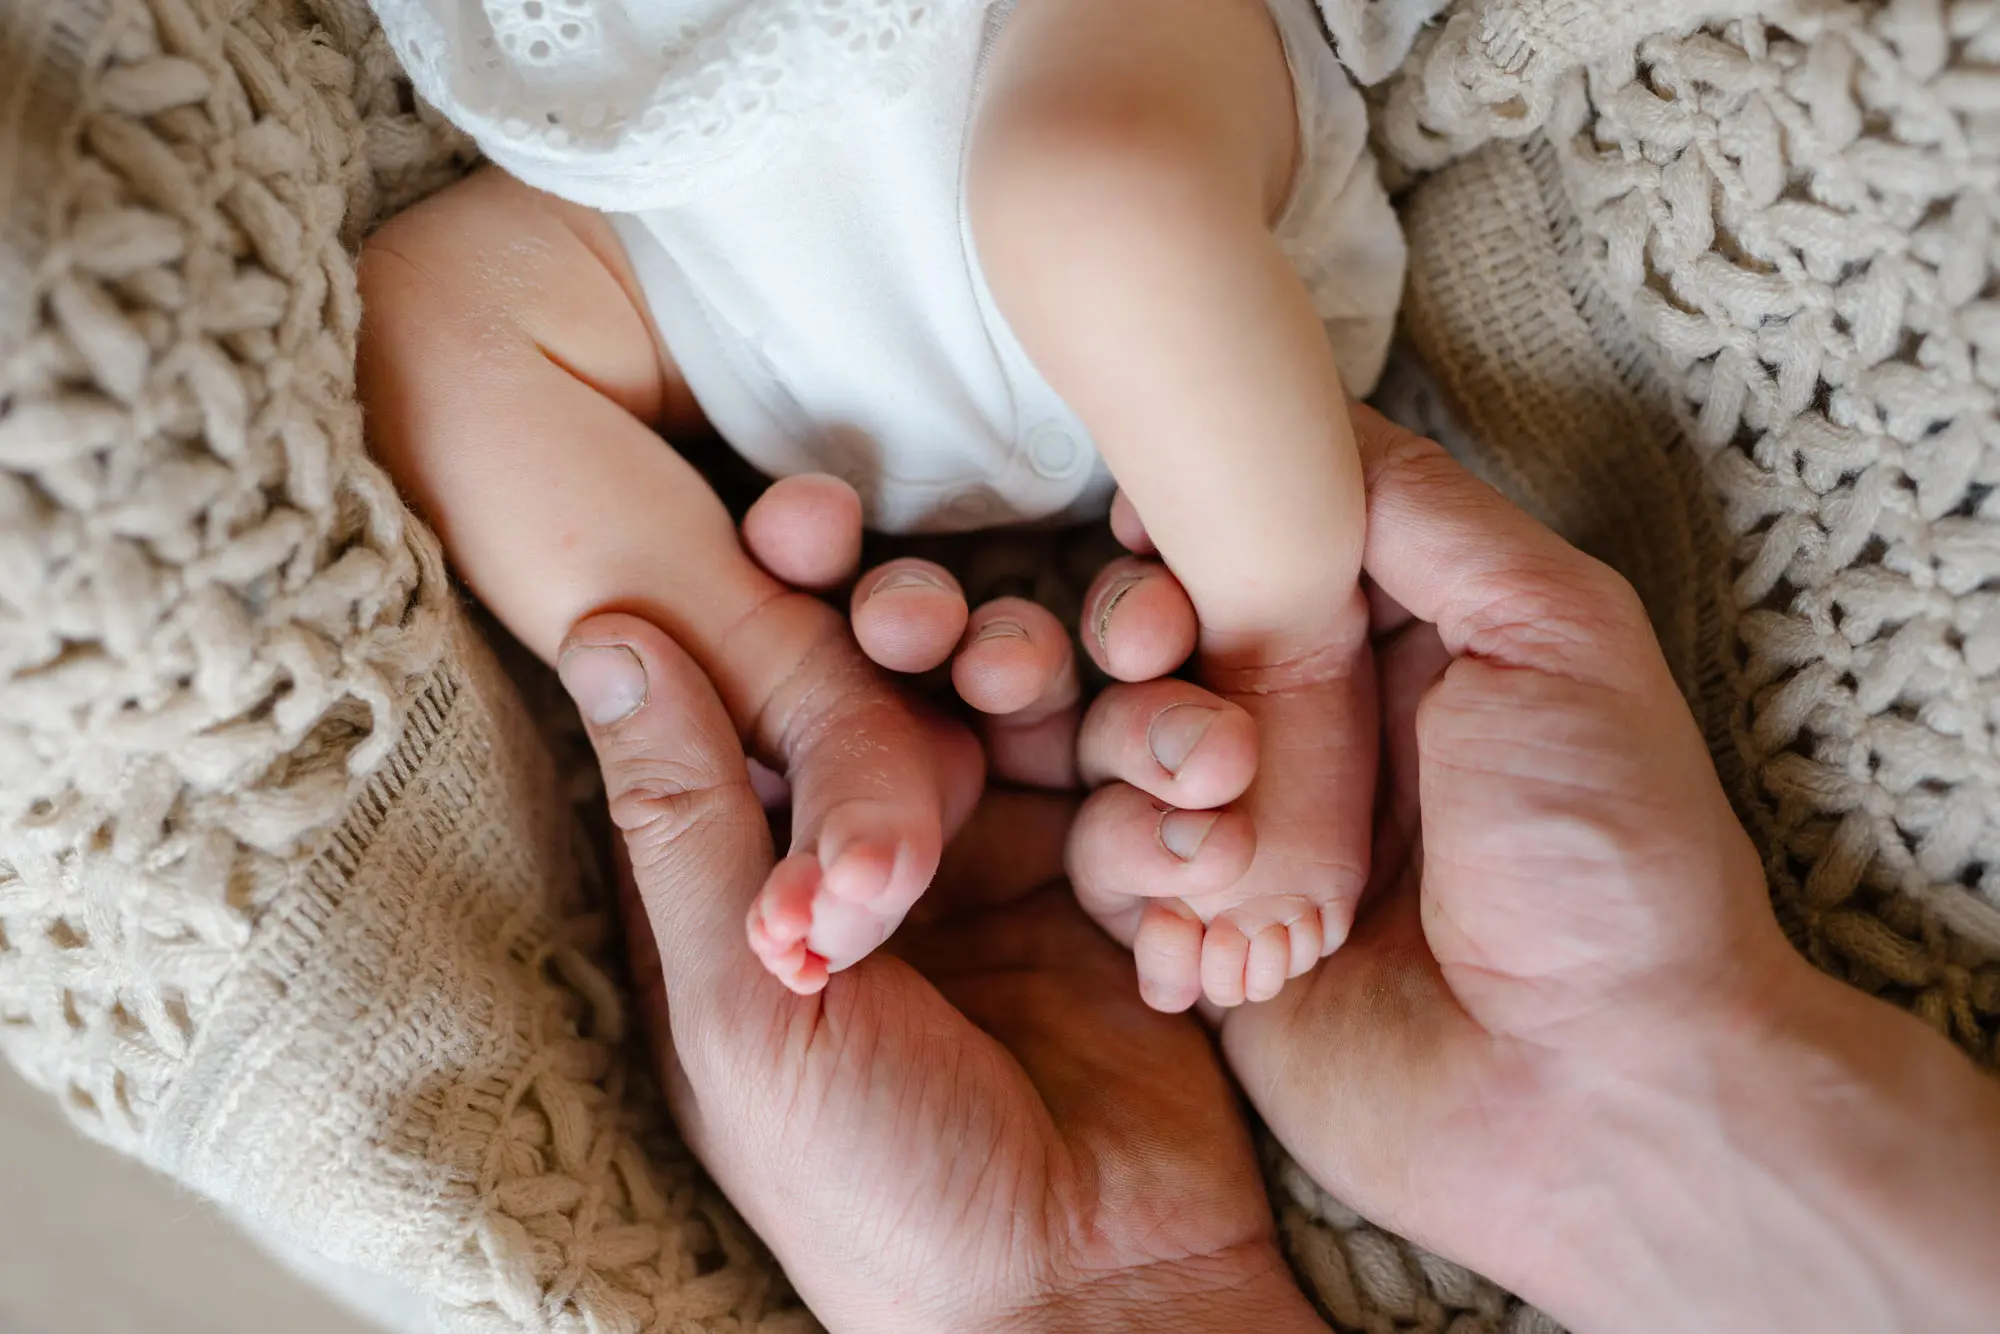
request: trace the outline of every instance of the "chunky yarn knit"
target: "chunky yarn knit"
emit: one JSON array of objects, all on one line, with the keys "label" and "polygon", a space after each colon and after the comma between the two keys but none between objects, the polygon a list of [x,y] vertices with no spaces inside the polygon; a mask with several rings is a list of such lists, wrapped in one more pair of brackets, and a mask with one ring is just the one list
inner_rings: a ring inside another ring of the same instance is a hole
[{"label": "chunky yarn knit", "polygon": [[[2000,1056],[2000,770],[1992,730],[2000,713],[2000,511],[1989,495],[2000,478],[1994,224],[2000,197],[2000,10],[1931,0],[1816,4],[1688,6],[1501,2],[1463,6],[1430,32],[1381,98],[1377,153],[1414,183],[1402,202],[1411,255],[1405,333],[1428,372],[1387,386],[1391,411],[1442,439],[1504,490],[1630,577],[1643,596],[1742,815],[1759,842],[1779,915],[1797,945],[1824,969],[1916,1013],[1989,1068]],[[1299,1265],[1345,1326],[1372,1331],[1531,1330],[1538,1318],[1485,1285],[1370,1228],[1293,1169],[1279,1175]]]},{"label": "chunky yarn knit", "polygon": [[6,217],[0,331],[0,1046],[88,1132],[163,1169],[293,1247],[394,1276],[453,1330],[790,1329],[804,1321],[779,1277],[669,1137],[624,1038],[625,1006],[603,962],[607,924],[580,871],[564,789],[530,715],[455,601],[436,550],[364,454],[351,377],[357,312],[350,252],[371,221],[463,168],[458,144],[412,105],[359,1],[15,3],[0,20],[0,53],[31,80],[0,82],[0,198],[21,202]]},{"label": "chunky yarn knit", "polygon": [[[215,1198],[287,1246],[392,1276],[450,1330],[769,1331],[810,1327],[770,1262],[691,1166],[650,1094],[608,953],[602,899],[568,810],[589,772],[548,737],[559,709],[502,671],[454,597],[431,541],[364,455],[352,389],[354,243],[377,219],[463,170],[464,147],[414,102],[359,0],[14,0],[0,12],[0,807],[0,1048],[89,1132]],[[1416,357],[1384,389],[1393,405],[1638,586],[1766,861],[1786,928],[1819,965],[1916,1012],[1990,1066],[2000,1017],[2000,766],[1992,750],[2000,640],[1994,216],[2000,205],[2000,10],[1973,0],[1323,0],[1331,34],[1377,91],[1378,152],[1399,183],[1412,257],[1405,330]],[[1546,1331],[1545,1317],[1347,1212],[1272,1151],[1283,1232],[1302,1278],[1343,1329],[1461,1334]],[[1062,598],[1083,573],[1009,543],[973,564],[979,582]]]},{"label": "chunky yarn knit", "polygon": [[[1748,776],[1738,796],[1765,846],[1774,889],[1797,941],[1826,967],[1909,1006],[1990,1065],[2000,1007],[2000,769],[1993,734],[2000,638],[1994,482],[2000,481],[2000,367],[1993,270],[2000,240],[2000,12],[1989,6],[1902,0],[1884,5],[1798,4],[1683,35],[1663,34],[1515,89],[1507,102],[1444,114],[1413,94],[1422,86],[1480,87],[1491,70],[1451,40],[1474,16],[1456,15],[1390,96],[1384,140],[1408,168],[1431,161],[1439,145],[1525,108],[1547,107],[1542,130],[1445,171],[1416,197],[1476,174],[1520,180],[1503,199],[1540,197],[1561,281],[1634,400],[1668,410],[1720,510],[1730,583],[1712,608],[1707,579],[1683,596],[1681,614],[1724,626],[1712,722],[1729,733],[1725,763]],[[1505,367],[1500,341],[1547,322],[1545,315],[1444,329],[1443,257],[1413,283],[1412,328],[1447,361]],[[1507,435],[1500,411],[1454,392],[1481,435]],[[1489,224],[1447,224],[1441,249]]]}]

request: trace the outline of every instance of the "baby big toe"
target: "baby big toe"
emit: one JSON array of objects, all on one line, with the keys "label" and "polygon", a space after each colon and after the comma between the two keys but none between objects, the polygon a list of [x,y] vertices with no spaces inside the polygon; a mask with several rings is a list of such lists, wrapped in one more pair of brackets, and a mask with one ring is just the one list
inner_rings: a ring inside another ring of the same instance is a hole
[{"label": "baby big toe", "polygon": [[850,800],[830,812],[818,836],[826,893],[848,904],[873,905],[878,913],[902,914],[921,895],[935,872],[940,853],[941,832],[937,827],[936,806],[908,805],[890,800]]},{"label": "baby big toe", "polygon": [[807,946],[826,961],[828,969],[836,972],[855,964],[885,942],[902,920],[904,910],[885,911],[886,901],[869,904],[857,904],[822,893],[814,902],[811,927],[806,937]]}]

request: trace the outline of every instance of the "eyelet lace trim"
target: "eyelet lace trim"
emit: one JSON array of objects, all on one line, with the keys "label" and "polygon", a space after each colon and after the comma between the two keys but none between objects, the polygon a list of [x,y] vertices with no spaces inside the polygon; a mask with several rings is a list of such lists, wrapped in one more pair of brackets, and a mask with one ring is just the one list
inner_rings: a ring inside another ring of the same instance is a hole
[{"label": "eyelet lace trim", "polygon": [[717,171],[745,171],[760,161],[774,133],[803,115],[824,112],[846,99],[899,95],[947,36],[980,18],[989,0],[499,0],[374,0],[385,30],[421,94],[477,139],[490,158],[528,182],[595,208],[626,212],[666,206],[713,182]]}]

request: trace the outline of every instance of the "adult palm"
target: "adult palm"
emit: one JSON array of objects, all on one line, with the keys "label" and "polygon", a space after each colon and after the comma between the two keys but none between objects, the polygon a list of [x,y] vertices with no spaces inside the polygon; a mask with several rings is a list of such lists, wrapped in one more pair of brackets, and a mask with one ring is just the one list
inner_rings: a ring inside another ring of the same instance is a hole
[{"label": "adult palm", "polygon": [[[1222,1031],[1229,1060],[1271,1126],[1315,1178],[1360,1212],[1534,1296],[1570,1295],[1576,1265],[1645,1264],[1643,1255],[1607,1255],[1617,1238],[1592,1228],[1613,1163],[1629,1164],[1631,1137],[1680,1081],[1712,1078],[1715,1064],[1697,1046],[1764,1010],[1762,994],[1799,982],[1808,971],[1783,941],[1766,902],[1759,859],[1724,796],[1705,748],[1631,588],[1474,480],[1434,446],[1363,412],[1357,417],[1369,445],[1371,509],[1366,565],[1380,595],[1378,664],[1385,721],[1385,798],[1370,900],[1350,940],[1311,977],[1270,1004],[1231,1012]],[[1589,1308],[1561,1311],[1585,1327],[1614,1328]]]},{"label": "adult palm", "polygon": [[693,1150],[775,1253],[814,1312],[834,1330],[1134,1329],[1320,1329],[1282,1262],[1245,1127],[1206,1035],[1188,1019],[1155,1014],[1139,1001],[1131,962],[1080,913],[1059,877],[1072,804],[1051,796],[996,793],[969,816],[923,906],[884,952],[835,977],[819,996],[796,997],[767,977],[743,944],[742,919],[773,860],[771,838],[734,733],[705,679],[669,640],[636,618],[604,615],[585,622],[568,642],[566,679],[643,667],[638,709],[592,730],[638,905],[635,956],[669,1040],[663,1045],[670,1102]]}]

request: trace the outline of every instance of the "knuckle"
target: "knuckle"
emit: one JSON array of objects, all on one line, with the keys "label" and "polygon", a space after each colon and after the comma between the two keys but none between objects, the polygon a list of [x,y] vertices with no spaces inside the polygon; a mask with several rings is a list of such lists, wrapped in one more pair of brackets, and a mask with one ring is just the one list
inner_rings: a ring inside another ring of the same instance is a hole
[{"label": "knuckle", "polygon": [[1448,496],[1462,489],[1467,473],[1441,445],[1377,416],[1357,419],[1357,428],[1365,427],[1365,441],[1376,459],[1370,490],[1409,494],[1416,497]]},{"label": "knuckle", "polygon": [[745,809],[759,809],[749,788],[747,773],[738,780],[719,780],[708,765],[660,757],[644,759],[628,766],[607,801],[613,823],[625,835],[636,866],[643,851],[657,854],[716,824],[738,818]]},{"label": "knuckle", "polygon": [[1600,559],[1578,552],[1568,573],[1568,582],[1577,595],[1596,606],[1606,621],[1644,619],[1643,607],[1634,588],[1624,576]]},{"label": "knuckle", "polygon": [[1365,465],[1372,474],[1397,454],[1416,445],[1434,445],[1430,441],[1364,403],[1350,403],[1350,417]]},{"label": "knuckle", "polygon": [[1452,458],[1447,450],[1438,442],[1380,418],[1381,430],[1385,466],[1405,470],[1408,475],[1419,480],[1452,481],[1465,473],[1465,469]]},{"label": "knuckle", "polygon": [[1476,657],[1515,659],[1530,655],[1547,669],[1596,676],[1607,666],[1606,655],[1621,658],[1630,652],[1635,639],[1651,634],[1644,610],[1630,584],[1610,568],[1585,555],[1564,551],[1561,558],[1517,562],[1470,583],[1459,593],[1464,610],[1457,618],[1465,652]]}]

